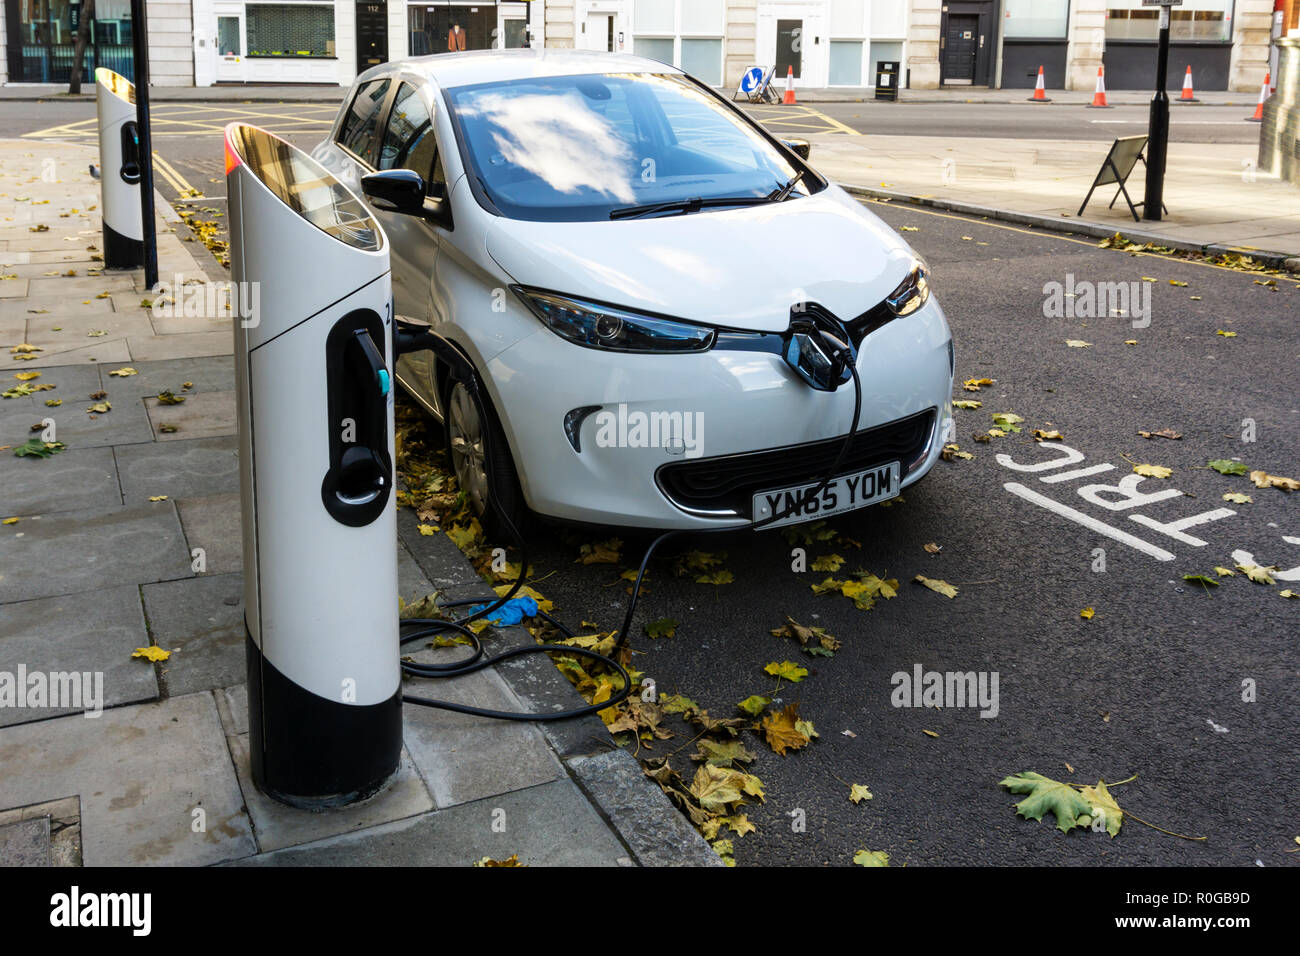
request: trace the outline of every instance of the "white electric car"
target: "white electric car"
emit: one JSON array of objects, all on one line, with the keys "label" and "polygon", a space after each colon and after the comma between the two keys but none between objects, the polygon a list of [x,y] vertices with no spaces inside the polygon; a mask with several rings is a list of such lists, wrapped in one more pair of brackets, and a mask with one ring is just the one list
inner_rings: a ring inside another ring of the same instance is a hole
[{"label": "white electric car", "polygon": [[[795,145],[776,139],[713,90],[672,66],[625,54],[514,50],[445,54],[386,63],[359,75],[316,158],[369,202],[390,238],[397,317],[426,324],[464,353],[485,384],[489,419],[483,422],[463,384],[427,352],[404,356],[395,368],[398,381],[445,425],[454,471],[482,514],[493,486],[500,506],[516,520],[527,513],[592,524],[684,529],[787,524],[852,510],[895,496],[934,466],[948,421],[953,369],[951,334],[919,257],[891,228],[806,163]],[[857,376],[827,360],[828,342],[852,347]],[[835,477],[817,497],[803,496],[839,458]],[[851,446],[844,448],[860,393],[860,422]],[[497,475],[487,481],[484,442]]]}]

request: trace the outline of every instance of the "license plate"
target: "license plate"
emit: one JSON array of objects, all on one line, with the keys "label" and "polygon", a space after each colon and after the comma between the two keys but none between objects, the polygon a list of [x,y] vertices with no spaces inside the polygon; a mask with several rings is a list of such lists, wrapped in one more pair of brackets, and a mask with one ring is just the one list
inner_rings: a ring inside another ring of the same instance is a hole
[{"label": "license plate", "polygon": [[802,496],[815,490],[820,481],[782,489],[760,492],[753,497],[753,516],[755,522],[762,521],[776,514],[783,516],[762,526],[763,530],[831,516],[858,509],[895,497],[899,494],[901,470],[900,462],[892,462],[832,479],[818,495],[807,499],[802,508],[798,507]]}]

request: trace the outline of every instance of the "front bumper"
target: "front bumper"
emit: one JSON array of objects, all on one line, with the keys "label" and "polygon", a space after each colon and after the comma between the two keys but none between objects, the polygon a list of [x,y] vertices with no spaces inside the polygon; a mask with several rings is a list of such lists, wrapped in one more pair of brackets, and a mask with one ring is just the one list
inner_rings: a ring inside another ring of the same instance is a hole
[{"label": "front bumper", "polygon": [[[750,493],[821,478],[853,420],[854,391],[851,382],[834,392],[818,392],[804,385],[778,355],[718,348],[703,353],[674,355],[609,354],[578,347],[542,328],[490,360],[486,382],[512,450],[526,500],[536,513],[575,522],[683,530],[747,526]],[[860,346],[857,366],[863,389],[858,436],[841,472],[885,460],[901,460],[904,487],[920,479],[939,457],[950,411],[952,376],[950,331],[934,297],[922,310],[874,331]],[[567,434],[564,419],[576,409],[585,409]]]}]

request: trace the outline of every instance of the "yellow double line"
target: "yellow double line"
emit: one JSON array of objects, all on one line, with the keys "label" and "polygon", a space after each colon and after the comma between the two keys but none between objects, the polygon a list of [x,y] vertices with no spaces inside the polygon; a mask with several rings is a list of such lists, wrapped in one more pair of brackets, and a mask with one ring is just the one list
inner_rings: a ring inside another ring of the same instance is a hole
[{"label": "yellow double line", "polygon": [[189,191],[193,188],[179,172],[155,150],[152,155],[155,168],[164,180],[176,190],[179,197],[185,199],[205,199],[203,195],[189,195]]}]

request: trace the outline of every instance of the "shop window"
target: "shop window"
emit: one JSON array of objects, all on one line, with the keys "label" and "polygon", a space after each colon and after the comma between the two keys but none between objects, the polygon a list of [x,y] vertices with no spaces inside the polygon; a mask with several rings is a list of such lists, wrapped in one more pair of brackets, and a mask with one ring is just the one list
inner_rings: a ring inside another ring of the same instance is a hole
[{"label": "shop window", "polygon": [[706,83],[716,86],[722,83],[722,39],[712,39],[682,38],[681,43],[681,59],[680,68]]},{"label": "shop window", "polygon": [[248,55],[252,57],[334,57],[335,51],[334,6],[299,4],[250,4],[246,5],[246,39]]},{"label": "shop window", "polygon": [[1004,36],[1008,38],[1031,39],[1066,39],[1068,30],[1069,0],[1004,0]]},{"label": "shop window", "polygon": [[862,41],[844,41],[834,40],[830,42],[829,65],[829,86],[862,86],[862,65],[863,45]]},{"label": "shop window", "polygon": [[[1230,0],[1206,0],[1197,6],[1213,8],[1201,9],[1171,9],[1170,38],[1176,42],[1229,42],[1231,38]],[[1106,39],[1154,41],[1159,38],[1159,9],[1123,8],[1113,4],[1107,12]]]},{"label": "shop window", "polygon": [[636,55],[659,61],[668,64],[672,64],[674,60],[674,39],[668,38],[635,37],[633,47]]}]

